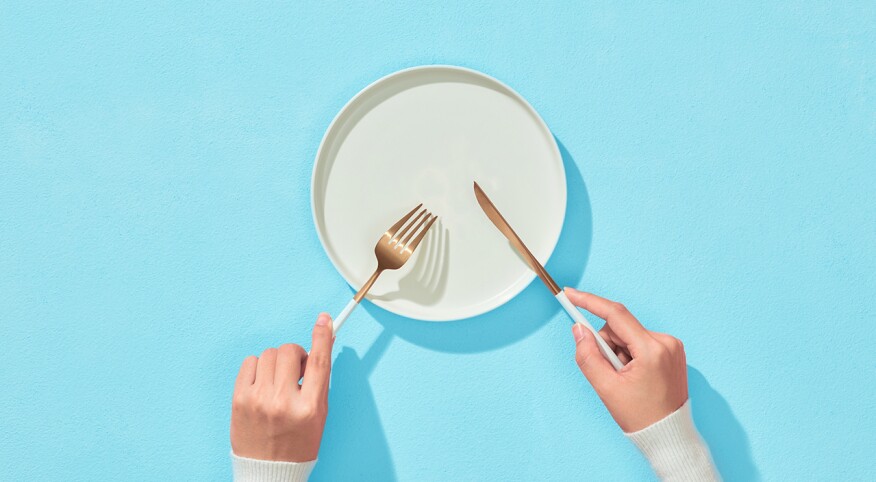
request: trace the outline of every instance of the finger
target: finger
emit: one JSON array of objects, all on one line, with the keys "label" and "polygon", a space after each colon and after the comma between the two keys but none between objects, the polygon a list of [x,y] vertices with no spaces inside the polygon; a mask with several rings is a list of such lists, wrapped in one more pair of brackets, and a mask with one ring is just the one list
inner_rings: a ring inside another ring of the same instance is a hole
[{"label": "finger", "polygon": [[675,354],[679,354],[684,355],[684,348],[682,342],[678,339],[668,334],[657,332],[648,332],[652,337],[668,349],[670,353]]},{"label": "finger", "polygon": [[626,345],[611,329],[611,328],[608,324],[604,324],[606,325],[600,330],[600,334],[605,338],[607,335],[609,343],[615,346],[620,347],[625,347]]},{"label": "finger", "polygon": [[277,348],[268,348],[263,352],[259,358],[256,374],[255,384],[262,385],[272,385],[274,380],[276,359],[277,357]]},{"label": "finger", "polygon": [[566,287],[566,294],[572,303],[605,320],[614,334],[616,334],[621,342],[626,345],[645,342],[648,338],[648,332],[639,322],[622,304],[614,302],[590,293],[582,292]]},{"label": "finger", "polygon": [[606,324],[599,332],[601,336],[606,342],[612,350],[625,365],[633,359],[626,345],[622,343],[620,339],[612,332],[610,327]]},{"label": "finger", "polygon": [[274,383],[281,386],[293,386],[297,389],[299,387],[298,381],[301,377],[303,364],[307,357],[305,350],[301,346],[294,344],[283,344],[278,350]]},{"label": "finger", "polygon": [[674,338],[667,334],[658,332],[650,332],[650,335],[656,340],[667,348],[672,348],[675,342]]},{"label": "finger", "polygon": [[580,370],[600,396],[604,390],[608,390],[618,376],[616,371],[600,351],[597,345],[595,337],[590,331],[580,324],[576,323],[572,328],[574,337],[576,342],[576,361]]},{"label": "finger", "polygon": [[311,351],[307,360],[306,371],[302,385],[302,392],[309,396],[321,401],[326,399],[328,391],[330,377],[333,340],[332,320],[328,314],[322,312],[318,318],[313,330]]},{"label": "finger", "polygon": [[619,348],[618,343],[616,336],[612,337],[613,333],[611,331],[610,327],[606,324],[603,328],[598,331],[600,335],[606,342],[613,351],[615,351]]},{"label": "finger", "polygon": [[258,358],[254,356],[248,356],[243,360],[236,379],[235,386],[235,391],[251,385],[255,382]]}]

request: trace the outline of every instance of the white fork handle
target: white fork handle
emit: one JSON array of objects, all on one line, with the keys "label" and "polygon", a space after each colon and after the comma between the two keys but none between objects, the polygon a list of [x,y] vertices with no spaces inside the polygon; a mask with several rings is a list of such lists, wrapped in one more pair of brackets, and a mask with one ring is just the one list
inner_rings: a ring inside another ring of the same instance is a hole
[{"label": "white fork handle", "polygon": [[605,341],[589,323],[576,306],[571,303],[564,291],[560,291],[556,296],[557,299],[572,319],[577,323],[581,324],[593,334],[601,352],[608,360],[616,370],[622,369],[624,365],[617,356],[611,349]]},{"label": "white fork handle", "polygon": [[355,299],[351,299],[350,301],[342,311],[333,321],[333,333],[336,334],[340,329],[348,317],[352,312],[358,304]]}]

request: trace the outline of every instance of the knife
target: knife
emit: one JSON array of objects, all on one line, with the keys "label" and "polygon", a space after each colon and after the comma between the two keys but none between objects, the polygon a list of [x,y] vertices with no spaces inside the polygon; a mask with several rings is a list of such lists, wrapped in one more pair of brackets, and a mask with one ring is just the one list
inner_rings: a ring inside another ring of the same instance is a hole
[{"label": "knife", "polygon": [[480,206],[490,220],[506,238],[553,294],[573,321],[580,324],[593,333],[601,352],[617,371],[623,368],[623,364],[601,336],[590,324],[579,310],[573,305],[564,292],[551,277],[539,261],[534,256],[477,183],[474,181],[474,190],[476,198]]}]

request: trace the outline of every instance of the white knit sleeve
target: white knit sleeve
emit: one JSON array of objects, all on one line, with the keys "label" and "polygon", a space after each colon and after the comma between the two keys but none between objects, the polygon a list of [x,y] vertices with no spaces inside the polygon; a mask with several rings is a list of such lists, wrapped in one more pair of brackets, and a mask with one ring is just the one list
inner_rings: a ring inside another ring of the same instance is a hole
[{"label": "white knit sleeve", "polygon": [[720,477],[714,465],[707,446],[700,436],[694,424],[689,399],[683,406],[663,419],[639,431],[625,434],[634,443],[648,460],[661,481],[721,481]]},{"label": "white knit sleeve", "polygon": [[316,460],[305,462],[287,462],[260,460],[236,456],[232,451],[233,482],[306,482],[316,463]]}]

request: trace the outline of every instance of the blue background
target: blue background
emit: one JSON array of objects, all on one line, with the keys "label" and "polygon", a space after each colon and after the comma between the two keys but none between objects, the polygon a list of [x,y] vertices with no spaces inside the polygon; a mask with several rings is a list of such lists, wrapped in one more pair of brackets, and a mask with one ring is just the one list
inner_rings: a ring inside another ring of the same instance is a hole
[{"label": "blue background", "polygon": [[[435,62],[479,69],[513,86],[539,110],[561,145],[569,180],[567,223],[549,267],[559,280],[622,301],[652,329],[671,333],[686,341],[695,418],[726,480],[872,480],[875,476],[876,279],[876,6],[871,2],[789,2],[778,5],[699,4],[509,3],[488,6],[437,2],[192,3],[170,2],[88,6],[72,3],[2,2],[0,8],[0,478],[7,480],[220,480],[230,478],[228,431],[230,393],[240,360],[288,340],[305,344],[318,311],[339,312],[351,294],[320,248],[310,215],[309,186],[313,158],[324,130],[346,101],[369,82],[401,68]],[[367,304],[355,313],[337,341],[327,432],[313,480],[639,480],[653,477],[646,463],[616,427],[574,364],[570,323],[537,281],[504,308],[474,319],[438,325],[406,320]]]}]

